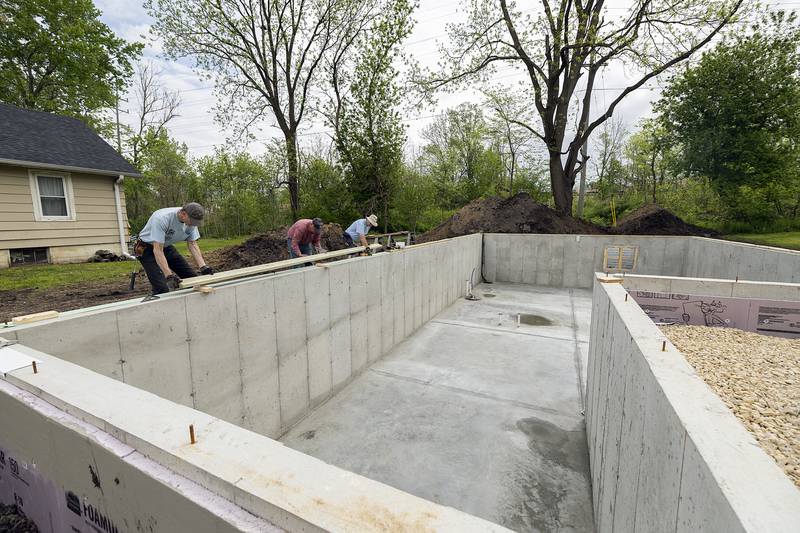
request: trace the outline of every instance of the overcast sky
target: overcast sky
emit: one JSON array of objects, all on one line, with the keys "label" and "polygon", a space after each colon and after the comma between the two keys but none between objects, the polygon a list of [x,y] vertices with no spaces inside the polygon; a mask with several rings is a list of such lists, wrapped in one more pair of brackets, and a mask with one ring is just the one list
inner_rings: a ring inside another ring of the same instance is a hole
[{"label": "overcast sky", "polygon": [[[180,92],[182,103],[179,117],[168,125],[171,135],[187,145],[193,157],[213,153],[214,146],[224,144],[229,133],[214,121],[213,109],[215,102],[212,84],[193,71],[191,61],[187,60],[177,62],[163,58],[160,42],[154,41],[148,30],[152,21],[142,6],[135,1],[121,0],[95,0],[96,5],[102,12],[102,20],[124,39],[145,42],[144,60],[151,61],[162,71],[161,79],[167,88]],[[422,0],[414,16],[418,24],[404,46],[423,66],[434,67],[439,59],[436,43],[446,41],[445,24],[459,20],[463,15],[459,0]],[[431,116],[465,101],[480,102],[481,96],[477,87],[471,91],[442,95],[435,107],[403,113],[408,129],[409,144],[422,145],[420,133],[432,120]],[[656,100],[663,80],[656,80],[626,98],[614,113],[628,129],[633,129],[640,120],[650,114],[652,102]],[[597,83],[592,108],[598,110],[606,106],[632,78],[632,74],[617,66],[606,71]],[[496,84],[512,87],[524,78],[509,68],[501,67],[494,79]],[[259,141],[242,148],[256,154],[261,152],[269,137],[282,138],[280,130],[266,126]],[[303,139],[306,143],[316,137],[327,138],[327,128],[317,120],[306,124]],[[631,2],[625,0],[606,1],[612,15],[616,12],[624,13]],[[800,7],[800,0],[767,0],[770,5],[796,9]],[[526,3],[534,4],[532,0],[524,1],[518,2],[523,9]],[[120,119],[124,122],[133,117],[123,114]]]}]

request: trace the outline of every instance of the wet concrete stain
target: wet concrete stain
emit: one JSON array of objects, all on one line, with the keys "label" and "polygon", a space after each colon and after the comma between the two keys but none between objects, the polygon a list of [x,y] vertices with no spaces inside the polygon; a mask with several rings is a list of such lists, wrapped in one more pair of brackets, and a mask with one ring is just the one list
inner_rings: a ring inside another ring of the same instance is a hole
[{"label": "wet concrete stain", "polygon": [[299,439],[300,438],[307,440],[313,439],[315,436],[315,430],[311,430],[303,433],[299,435]]},{"label": "wet concrete stain", "polygon": [[529,448],[546,459],[563,466],[583,475],[587,474],[589,466],[589,458],[585,432],[583,428],[575,430],[565,430],[547,421],[532,417],[523,419],[517,421],[517,428],[529,437]]},{"label": "wet concrete stain", "polygon": [[487,298],[492,298],[496,297],[496,294],[490,293],[483,293],[483,296]]},{"label": "wet concrete stain", "polygon": [[545,317],[540,315],[528,314],[519,314],[519,319],[520,323],[527,325],[536,326],[549,326],[554,324],[554,321]]},{"label": "wet concrete stain", "polygon": [[516,427],[528,437],[528,447],[542,463],[529,464],[510,473],[518,490],[511,500],[501,521],[503,525],[517,531],[542,531],[571,530],[575,531],[590,530],[591,518],[574,515],[575,511],[576,496],[574,480],[588,478],[588,451],[583,428],[575,430],[565,430],[554,424],[537,418],[518,419]]}]

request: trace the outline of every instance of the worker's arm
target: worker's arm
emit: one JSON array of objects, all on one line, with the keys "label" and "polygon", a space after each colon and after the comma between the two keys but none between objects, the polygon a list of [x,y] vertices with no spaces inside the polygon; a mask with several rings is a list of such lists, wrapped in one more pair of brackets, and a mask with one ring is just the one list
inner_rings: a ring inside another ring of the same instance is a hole
[{"label": "worker's arm", "polygon": [[361,245],[365,247],[368,246],[368,242],[365,235],[360,233],[358,234]]},{"label": "worker's arm", "polygon": [[315,233],[315,234],[312,241],[317,253],[320,254],[325,252],[321,245],[321,233]]},{"label": "worker's arm", "polygon": [[293,252],[296,257],[303,257],[304,255],[301,250],[300,251],[299,245],[296,239],[292,238],[291,240],[291,244]]},{"label": "worker's arm", "polygon": [[187,241],[187,247],[190,253],[199,269],[203,269],[206,265],[200,249],[196,241]]},{"label": "worker's arm", "polygon": [[171,270],[164,254],[164,247],[163,243],[157,242],[152,242],[153,249],[153,253],[157,264],[166,278],[174,274]]}]

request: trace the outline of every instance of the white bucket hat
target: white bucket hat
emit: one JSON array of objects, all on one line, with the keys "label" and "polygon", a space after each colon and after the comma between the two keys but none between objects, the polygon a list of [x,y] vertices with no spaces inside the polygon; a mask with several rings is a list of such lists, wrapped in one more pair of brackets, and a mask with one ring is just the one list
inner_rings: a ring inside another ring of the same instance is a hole
[{"label": "white bucket hat", "polygon": [[366,219],[369,222],[371,226],[376,227],[377,225],[377,216],[373,214],[370,215],[366,217]]}]

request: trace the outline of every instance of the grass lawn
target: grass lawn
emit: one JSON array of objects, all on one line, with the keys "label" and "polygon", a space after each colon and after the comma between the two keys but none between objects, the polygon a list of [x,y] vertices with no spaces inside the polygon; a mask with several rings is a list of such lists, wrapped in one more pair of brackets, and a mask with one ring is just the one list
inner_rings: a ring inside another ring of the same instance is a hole
[{"label": "grass lawn", "polygon": [[[90,281],[99,281],[116,278],[132,271],[133,267],[139,269],[139,263],[131,261],[123,262],[101,263],[57,264],[37,265],[14,267],[0,270],[0,290],[13,290],[34,287],[43,289]],[[202,251],[207,252],[220,248],[241,243],[246,240],[247,236],[228,239],[201,238],[198,242]],[[188,254],[186,243],[180,243],[175,246],[183,254]]]},{"label": "grass lawn", "polygon": [[800,231],[792,232],[770,233],[760,234],[734,234],[725,236],[726,239],[730,240],[750,243],[777,247],[800,250]]}]

